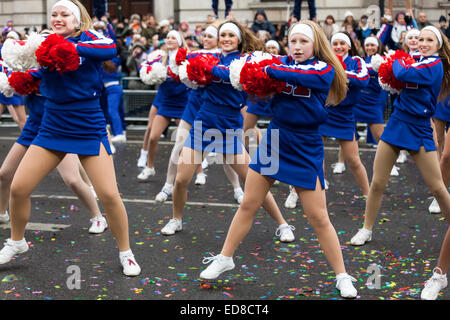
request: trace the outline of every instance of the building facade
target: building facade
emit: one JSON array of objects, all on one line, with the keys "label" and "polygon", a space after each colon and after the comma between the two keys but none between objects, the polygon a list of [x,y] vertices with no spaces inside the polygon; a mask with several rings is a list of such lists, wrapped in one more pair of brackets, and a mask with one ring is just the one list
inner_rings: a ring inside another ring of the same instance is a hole
[{"label": "building facade", "polygon": [[[121,12],[123,17],[128,17],[134,13],[144,14],[151,13],[159,20],[166,19],[171,16],[175,17],[177,21],[185,21],[192,25],[205,22],[207,15],[212,13],[211,0],[108,0],[108,11],[112,17],[118,16]],[[20,32],[24,27],[35,26],[39,27],[49,21],[48,12],[56,0],[0,0],[0,25],[4,25],[9,20],[13,20],[16,27]],[[275,23],[285,22],[292,9],[294,0],[234,0],[232,11],[234,17],[240,20],[246,19],[251,23],[257,10],[264,9],[269,20]],[[379,4],[380,0],[316,0],[317,14],[318,21],[323,21],[328,14],[332,14],[338,23],[342,22],[346,11],[351,11],[356,19],[366,12],[369,6]],[[445,15],[449,21],[450,5],[450,0],[413,0],[413,6],[416,16],[419,11],[425,11],[432,23],[437,24],[440,16]],[[404,10],[404,0],[394,0],[394,13]],[[309,18],[307,1],[303,1],[301,13],[303,18]],[[224,0],[219,0],[219,17],[222,18],[224,14]],[[82,0],[86,7],[92,12],[92,0]]]}]

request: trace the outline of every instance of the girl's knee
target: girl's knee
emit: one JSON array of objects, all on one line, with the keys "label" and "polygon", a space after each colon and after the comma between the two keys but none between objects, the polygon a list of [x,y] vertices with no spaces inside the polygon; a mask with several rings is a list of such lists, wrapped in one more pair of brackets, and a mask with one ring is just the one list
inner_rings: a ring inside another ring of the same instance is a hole
[{"label": "girl's knee", "polygon": [[322,229],[327,228],[331,225],[331,223],[326,212],[322,212],[320,213],[315,214],[311,215],[308,215],[308,221],[313,228],[314,230],[318,230]]},{"label": "girl's knee", "polygon": [[0,170],[0,184],[1,182],[2,186],[9,185],[13,182],[12,181],[14,174],[5,170]]},{"label": "girl's knee", "polygon": [[30,190],[26,187],[28,186],[21,183],[17,183],[13,181],[11,185],[10,192],[10,196],[12,200],[19,200],[27,198],[31,196],[32,190]]}]

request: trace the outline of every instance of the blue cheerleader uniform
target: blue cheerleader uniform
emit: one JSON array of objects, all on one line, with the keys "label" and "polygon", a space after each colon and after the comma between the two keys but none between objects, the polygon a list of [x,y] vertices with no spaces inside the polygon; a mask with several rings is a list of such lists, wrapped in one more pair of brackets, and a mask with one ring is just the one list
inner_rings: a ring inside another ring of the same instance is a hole
[{"label": "blue cheerleader uniform", "polygon": [[367,57],[365,61],[368,71],[370,78],[368,86],[361,89],[360,93],[359,100],[355,106],[354,111],[355,119],[356,121],[371,124],[380,123],[384,123],[384,119],[383,114],[386,106],[387,96],[387,92],[383,90],[379,84],[378,79],[378,72],[372,69],[371,62],[371,57]]},{"label": "blue cheerleader uniform", "polygon": [[44,111],[45,98],[39,94],[33,94],[25,96],[25,104],[29,111],[28,117],[20,136],[16,141],[18,143],[22,145],[27,147],[31,145],[34,139],[37,135],[41,124]]},{"label": "blue cheerleader uniform", "polygon": [[275,95],[272,101],[273,117],[265,134],[249,166],[253,170],[273,179],[298,187],[315,190],[318,177],[323,190],[324,186],[324,173],[323,169],[324,151],[322,137],[318,127],[327,120],[327,111],[325,107],[326,100],[335,72],[331,65],[320,61],[316,58],[312,58],[301,63],[297,63],[290,56],[281,58],[282,65],[272,65],[266,68],[266,72],[270,77],[287,82],[286,87],[283,93]]},{"label": "blue cheerleader uniform", "polygon": [[[158,91],[152,104],[158,109],[157,114],[158,115],[170,118],[181,119],[184,110],[188,100],[189,96],[190,89],[180,82],[176,80],[169,76],[167,76],[166,80],[158,86]],[[162,63],[163,56],[158,59],[154,59],[152,62],[146,61],[143,65],[151,65],[154,63]],[[170,52],[169,55],[176,54],[176,50],[174,53]]]},{"label": "blue cheerleader uniform", "polygon": [[215,152],[225,154],[241,154],[243,147],[242,135],[243,119],[241,110],[246,104],[247,94],[234,89],[230,81],[230,76],[229,65],[235,59],[239,59],[242,55],[237,51],[225,55],[221,54],[219,57],[219,64],[213,67],[212,71],[213,79],[212,83],[205,87],[203,95],[203,103],[194,120],[194,124],[190,131],[190,137],[186,141],[184,145],[192,149],[208,152]]},{"label": "blue cheerleader uniform", "polygon": [[249,113],[257,115],[263,117],[273,117],[273,115],[271,107],[271,99],[254,97],[255,98],[248,98],[247,101],[247,108],[246,112]]},{"label": "blue cheerleader uniform", "polygon": [[345,99],[339,105],[327,107],[328,117],[326,123],[322,124],[319,129],[322,136],[332,137],[343,140],[353,141],[356,133],[354,110],[353,112],[354,106],[358,101],[361,89],[368,85],[370,77],[365,63],[363,59],[357,56],[353,57],[348,55],[343,59],[346,66],[346,72],[349,83],[347,95]]},{"label": "blue cheerleader uniform", "polygon": [[103,144],[107,152],[111,154],[106,128],[106,121],[100,105],[100,98],[102,90],[101,61],[113,59],[116,55],[116,46],[112,40],[104,37],[94,30],[89,30],[76,37],[66,38],[71,42],[77,44],[76,49],[80,57],[80,65],[77,70],[61,74],[57,71],[50,71],[45,67],[30,73],[35,77],[41,80],[40,91],[46,99],[44,112],[40,129],[32,144],[51,150],[82,155],[100,155],[100,144]]},{"label": "blue cheerleader uniform", "polygon": [[395,77],[400,81],[407,83],[406,88],[402,90],[399,96],[394,102],[395,110],[387,124],[380,139],[392,145],[402,149],[417,151],[423,146],[427,152],[436,150],[430,119],[434,114],[436,109],[436,104],[440,89],[443,77],[443,67],[441,59],[437,55],[424,58],[421,61],[411,65],[406,65],[400,60],[393,62],[393,72]]},{"label": "blue cheerleader uniform", "polygon": [[448,96],[447,96],[446,100],[438,102],[436,106],[436,110],[434,115],[433,117],[440,120],[448,122],[450,122],[450,95]]}]

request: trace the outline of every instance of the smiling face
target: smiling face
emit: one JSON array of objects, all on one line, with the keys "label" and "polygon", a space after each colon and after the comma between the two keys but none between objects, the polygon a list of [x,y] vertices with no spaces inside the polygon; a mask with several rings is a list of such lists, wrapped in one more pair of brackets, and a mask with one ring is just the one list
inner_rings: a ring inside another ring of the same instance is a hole
[{"label": "smiling face", "polygon": [[377,46],[372,43],[366,43],[364,47],[365,53],[369,56],[375,55],[378,51],[378,46]]},{"label": "smiling face", "polygon": [[165,40],[166,45],[168,50],[176,50],[180,47],[178,45],[178,41],[176,37],[172,35],[168,35]]},{"label": "smiling face", "polygon": [[332,49],[334,50],[335,54],[343,57],[350,51],[350,47],[345,41],[340,39],[337,39],[332,42]]},{"label": "smiling face", "polygon": [[73,33],[77,29],[78,23],[75,17],[71,11],[65,7],[61,6],[56,6],[52,11],[50,23],[52,29],[55,33],[64,37],[68,36]]},{"label": "smiling face", "polygon": [[206,50],[212,49],[216,47],[217,47],[217,39],[210,34],[205,34],[204,38],[203,39],[203,43],[204,49],[208,49]]},{"label": "smiling face", "polygon": [[432,31],[428,30],[424,30],[420,32],[418,44],[419,42],[419,50],[422,56],[427,57],[432,55],[436,53],[439,49],[439,42],[436,36]]},{"label": "smiling face", "polygon": [[419,36],[417,35],[411,35],[407,38],[406,43],[406,44],[410,50],[410,51],[414,51],[418,50],[419,40]]},{"label": "smiling face", "polygon": [[219,35],[219,46],[222,50],[222,51],[226,53],[236,51],[238,48],[239,43],[239,39],[236,34],[231,31],[227,30],[223,30]]},{"label": "smiling face", "polygon": [[291,35],[289,41],[289,52],[296,62],[303,62],[313,57],[314,49],[314,42],[304,34],[296,33]]}]

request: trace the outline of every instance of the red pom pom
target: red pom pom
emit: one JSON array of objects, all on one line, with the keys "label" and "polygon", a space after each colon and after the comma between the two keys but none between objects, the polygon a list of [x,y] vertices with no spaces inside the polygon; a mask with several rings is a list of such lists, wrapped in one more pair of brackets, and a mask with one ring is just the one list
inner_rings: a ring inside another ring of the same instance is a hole
[{"label": "red pom pom", "polygon": [[409,65],[415,63],[415,60],[408,54],[401,50],[397,50],[394,54],[388,57],[385,62],[381,64],[378,71],[379,77],[380,82],[397,91],[400,91],[406,87],[406,83],[402,82],[395,78],[392,66],[395,61],[400,59],[403,60],[404,64]]},{"label": "red pom pom", "polygon": [[52,58],[57,70],[61,73],[69,72],[70,71],[74,71],[78,69],[80,61],[78,53],[74,44],[68,41],[65,41],[61,43],[54,46],[50,49],[50,57]]},{"label": "red pom pom", "polygon": [[180,82],[180,79],[178,75],[174,74],[170,67],[168,67],[167,70],[167,75],[172,78],[172,80],[179,82]]},{"label": "red pom pom", "polygon": [[182,62],[186,60],[187,56],[187,48],[179,48],[176,55],[175,60],[176,65],[180,66],[182,63]]},{"label": "red pom pom", "polygon": [[281,81],[271,78],[263,71],[266,66],[279,63],[278,59],[274,57],[272,60],[267,59],[257,63],[253,62],[245,64],[240,74],[240,82],[242,85],[244,91],[251,95],[258,97],[265,97],[270,96],[274,94],[278,94],[282,92],[286,85],[285,81]]},{"label": "red pom pom", "polygon": [[338,59],[342,66],[343,66],[344,70],[346,70],[346,65],[344,61],[342,56],[338,55],[336,55]]},{"label": "red pom pom", "polygon": [[56,67],[53,60],[50,55],[50,51],[53,47],[54,46],[61,43],[65,41],[63,37],[59,35],[55,34],[51,34],[44,40],[35,52],[36,58],[37,58],[37,62],[43,67],[47,67],[48,68],[52,71],[54,71]]},{"label": "red pom pom", "polygon": [[189,60],[189,64],[187,65],[186,70],[189,80],[197,84],[202,86],[210,84],[212,82],[212,78],[211,71],[214,66],[218,64],[219,59],[212,55],[199,55]]},{"label": "red pom pom", "polygon": [[31,74],[27,73],[18,72],[14,72],[8,77],[8,81],[10,85],[18,94],[23,95],[28,95],[39,91],[39,89],[40,81],[36,80],[35,79]]}]

